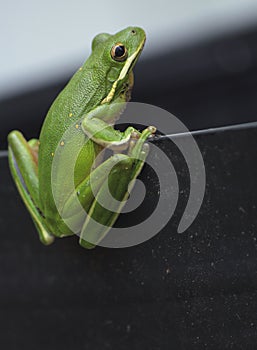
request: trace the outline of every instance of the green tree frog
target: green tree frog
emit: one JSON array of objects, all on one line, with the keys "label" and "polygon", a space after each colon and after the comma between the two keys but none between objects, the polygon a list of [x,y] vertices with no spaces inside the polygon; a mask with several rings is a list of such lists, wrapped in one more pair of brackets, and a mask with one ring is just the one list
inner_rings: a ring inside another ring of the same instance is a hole
[{"label": "green tree frog", "polygon": [[[46,245],[53,242],[54,237],[63,237],[77,233],[80,237],[80,244],[86,248],[92,248],[106,235],[115,222],[128,195],[128,186],[139,174],[143,166],[148,150],[145,140],[157,131],[154,127],[150,126],[141,132],[130,126],[123,132],[114,129],[113,125],[123,110],[125,102],[129,101],[133,84],[133,74],[132,70],[139,57],[145,42],[145,32],[140,27],[129,27],[113,35],[102,33],[93,38],[91,54],[82,67],[77,71],[63,90],[57,97],[50,108],[43,124],[39,139],[32,139],[27,142],[23,135],[18,131],[14,130],[8,136],[10,169],[19,192],[33,220],[39,234],[40,240]],[[99,198],[104,196],[106,188],[103,184],[108,180],[108,189],[120,206],[103,207],[99,202]],[[66,176],[71,160],[77,155],[74,170],[74,176],[73,189],[67,182]],[[111,156],[95,164],[98,154],[106,147],[113,152]],[[63,218],[67,217],[75,223],[76,228],[74,232]],[[56,149],[66,155],[53,163]],[[53,186],[59,196],[58,209],[53,192]],[[76,209],[77,200],[81,205],[82,211]],[[64,136],[67,130],[71,130],[68,138]],[[53,180],[53,167],[54,165],[55,180]],[[101,225],[93,225],[96,221]]]}]

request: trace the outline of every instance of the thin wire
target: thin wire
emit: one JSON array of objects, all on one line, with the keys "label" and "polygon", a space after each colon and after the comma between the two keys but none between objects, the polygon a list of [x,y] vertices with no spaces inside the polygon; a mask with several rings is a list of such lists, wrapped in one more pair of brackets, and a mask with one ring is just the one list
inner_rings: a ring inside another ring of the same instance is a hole
[{"label": "thin wire", "polygon": [[170,138],[181,137],[190,135],[194,136],[199,135],[213,134],[219,132],[221,132],[239,130],[257,127],[257,121],[253,122],[251,122],[226,126],[198,130],[185,132],[170,134],[172,135],[158,135],[151,140],[148,141],[153,141],[161,139]]},{"label": "thin wire", "polygon": [[[199,135],[213,134],[213,133],[229,131],[239,130],[257,127],[257,121],[253,122],[251,122],[226,126],[219,127],[213,128],[203,129],[185,132],[172,134],[170,135],[160,135],[156,136],[152,139],[148,140],[152,142],[153,142],[160,139],[170,138],[181,137],[190,135],[194,136]],[[6,150],[0,150],[0,158],[7,157],[8,155],[8,151]]]}]

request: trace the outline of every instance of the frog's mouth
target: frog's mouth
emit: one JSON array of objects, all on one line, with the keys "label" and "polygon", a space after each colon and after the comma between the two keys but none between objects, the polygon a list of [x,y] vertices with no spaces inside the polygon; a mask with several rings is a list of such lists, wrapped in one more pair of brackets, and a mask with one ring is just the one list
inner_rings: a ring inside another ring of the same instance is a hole
[{"label": "frog's mouth", "polygon": [[127,58],[126,62],[122,69],[118,78],[113,84],[111,90],[101,103],[102,104],[107,103],[111,101],[114,95],[119,81],[121,81],[125,78],[129,71],[131,71],[134,66],[136,61],[139,56],[140,52],[142,51],[144,46],[145,40],[144,40],[140,46],[138,48],[131,56]]}]

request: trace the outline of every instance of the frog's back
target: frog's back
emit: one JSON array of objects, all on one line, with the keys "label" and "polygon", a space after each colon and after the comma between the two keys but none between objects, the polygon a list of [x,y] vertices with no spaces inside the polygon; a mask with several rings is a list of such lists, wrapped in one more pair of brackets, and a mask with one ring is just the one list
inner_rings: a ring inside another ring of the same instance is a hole
[{"label": "frog's back", "polygon": [[[40,140],[38,166],[39,172],[39,189],[41,208],[45,216],[52,215],[56,208],[55,202],[53,198],[51,185],[52,171],[52,164],[58,145],[63,151],[66,147],[66,160],[64,162],[60,161],[57,172],[57,178],[60,178],[60,182],[65,186],[64,178],[74,153],[75,155],[79,148],[88,159],[85,163],[85,168],[94,161],[97,150],[94,144],[90,141],[85,144],[87,137],[81,130],[79,122],[83,115],[99,104],[99,96],[103,96],[105,84],[104,80],[98,79],[97,84],[93,83],[94,79],[94,74],[93,69],[88,69],[86,62],[83,67],[79,69],[53,103],[47,115],[40,134]],[[69,145],[65,144],[65,133],[69,133]],[[81,168],[81,175],[77,173],[77,178],[86,176]],[[71,151],[67,151],[68,145]]]}]

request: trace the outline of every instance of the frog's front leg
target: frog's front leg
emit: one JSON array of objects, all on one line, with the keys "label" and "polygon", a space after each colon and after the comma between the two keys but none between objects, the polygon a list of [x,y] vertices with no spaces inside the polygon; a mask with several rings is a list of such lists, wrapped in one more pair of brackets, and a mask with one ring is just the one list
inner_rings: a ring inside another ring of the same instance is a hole
[{"label": "frog's front leg", "polygon": [[98,107],[94,109],[89,113],[83,117],[82,122],[82,128],[85,134],[89,137],[96,143],[104,147],[121,150],[127,148],[129,144],[131,137],[139,138],[140,134],[135,128],[129,127],[123,132],[114,129],[111,123],[115,120],[114,115],[120,114],[121,103],[112,104],[114,105],[109,105],[105,104]]},{"label": "frog's front leg", "polygon": [[28,143],[19,131],[13,131],[8,135],[9,153],[8,155],[11,172],[19,192],[31,216],[38,231],[40,239],[44,244],[49,244],[53,242],[53,236],[49,233],[42,215],[40,212],[39,193],[38,184],[38,165],[37,161],[38,153],[38,140],[32,139]]}]

